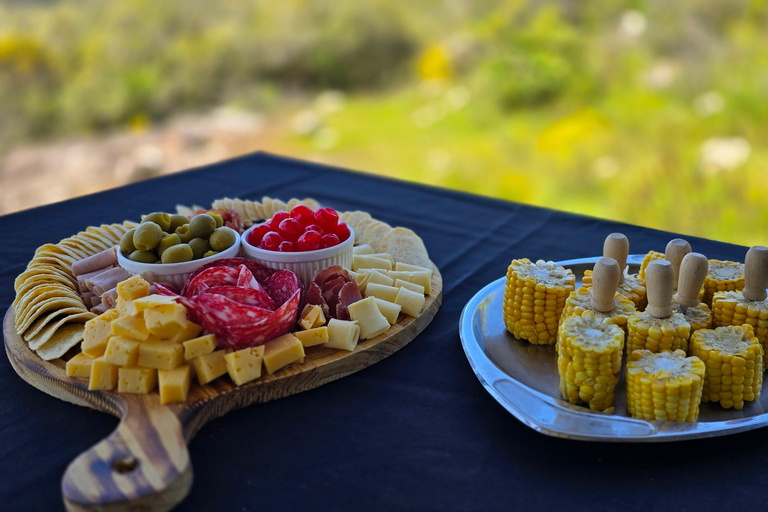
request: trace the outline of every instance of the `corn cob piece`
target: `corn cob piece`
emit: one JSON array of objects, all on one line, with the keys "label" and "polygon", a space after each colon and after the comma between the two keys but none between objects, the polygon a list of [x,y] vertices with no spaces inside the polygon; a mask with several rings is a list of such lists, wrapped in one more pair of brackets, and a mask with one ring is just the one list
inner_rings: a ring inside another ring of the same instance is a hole
[{"label": "corn cob piece", "polygon": [[690,341],[691,355],[700,358],[706,367],[702,395],[702,402],[719,402],[722,407],[727,408],[742,409],[745,401],[755,401],[759,399],[762,385],[763,363],[763,348],[754,335],[752,325],[719,327],[715,329],[702,329],[693,334]]},{"label": "corn cob piece", "polygon": [[[624,279],[619,285],[618,292],[628,299],[632,301],[636,310],[641,311],[645,308],[647,302],[645,282],[639,278],[637,274],[624,274]],[[582,287],[591,287],[593,282],[592,271],[586,270],[582,279]]]},{"label": "corn cob piece", "polygon": [[638,279],[645,281],[645,273],[648,266],[651,261],[665,259],[665,255],[666,254],[654,251],[650,251],[650,252],[646,254],[641,263],[640,269],[638,273]]},{"label": "corn cob piece", "polygon": [[[715,293],[712,310],[714,319],[713,327],[749,325],[754,329],[755,336],[763,348],[764,352],[768,350],[768,300],[758,301],[751,301],[744,298],[741,292],[729,291]],[[763,362],[768,364],[768,358]]]},{"label": "corn cob piece", "polygon": [[561,326],[569,316],[580,316],[587,311],[591,311],[597,319],[608,319],[613,323],[619,326],[626,334],[627,328],[627,322],[629,317],[636,312],[634,303],[619,292],[615,292],[615,299],[616,307],[612,310],[605,312],[598,311],[590,305],[593,294],[593,288],[581,286],[578,290],[571,292],[565,304],[564,308],[560,321]]},{"label": "corn cob piece", "polygon": [[624,333],[620,327],[607,318],[599,318],[591,311],[586,311],[579,315],[571,315],[563,322],[558,335],[558,369],[560,380],[560,390],[563,398],[575,404],[587,404],[593,410],[612,413],[616,386],[619,379],[623,351]]},{"label": "corn cob piece", "polygon": [[713,316],[709,307],[704,303],[700,303],[695,307],[688,307],[685,313],[682,312],[682,309],[679,304],[673,302],[676,312],[683,314],[684,318],[690,325],[690,331],[691,337],[696,330],[704,329],[708,329],[712,327]]},{"label": "corn cob piece", "polygon": [[575,277],[570,270],[542,260],[533,263],[527,258],[512,260],[508,269],[503,310],[506,327],[516,338],[526,340],[534,344],[555,344],[560,316],[569,293],[574,289]]},{"label": "corn cob piece", "polygon": [[686,357],[682,350],[655,354],[647,350],[637,350],[629,355],[626,369],[627,391],[627,404],[630,415],[636,418],[652,421],[696,421],[698,417],[706,366],[698,357]]},{"label": "corn cob piece", "polygon": [[700,300],[712,308],[713,295],[717,292],[728,291],[741,291],[745,285],[745,281],[744,264],[731,261],[723,261],[712,259],[709,262],[709,269],[703,287],[703,295]]},{"label": "corn cob piece", "polygon": [[680,350],[687,352],[691,326],[681,313],[675,313],[670,317],[661,319],[653,317],[647,312],[640,312],[629,316],[628,323],[627,352],[645,349],[654,353],[659,352]]}]

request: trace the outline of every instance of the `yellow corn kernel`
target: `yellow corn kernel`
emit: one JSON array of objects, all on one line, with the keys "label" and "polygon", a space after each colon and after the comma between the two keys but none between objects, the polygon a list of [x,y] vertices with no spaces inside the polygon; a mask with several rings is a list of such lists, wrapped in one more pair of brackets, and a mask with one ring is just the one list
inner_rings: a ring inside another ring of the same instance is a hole
[{"label": "yellow corn kernel", "polygon": [[706,367],[698,357],[686,357],[682,350],[655,354],[647,350],[636,350],[629,355],[626,368],[627,394],[627,404],[630,415],[638,419],[665,421],[697,421]]},{"label": "yellow corn kernel", "polygon": [[650,262],[656,260],[660,260],[665,259],[665,253],[662,253],[654,251],[651,251],[645,255],[642,261],[638,274],[638,279],[645,281],[645,272]]},{"label": "yellow corn kernel", "polygon": [[557,346],[558,356],[558,369],[560,380],[560,390],[563,398],[575,404],[587,404],[591,409],[606,412],[612,409],[621,366],[625,332],[609,318],[599,318],[589,309],[581,314],[573,314],[565,319],[559,329]]},{"label": "yellow corn kernel", "polygon": [[723,261],[712,259],[709,262],[708,272],[703,287],[703,296],[700,297],[700,301],[706,303],[709,307],[713,306],[712,300],[715,293],[729,291],[740,291],[745,287],[744,275],[745,277],[744,264],[731,261]]},{"label": "yellow corn kernel", "polygon": [[684,315],[682,312],[681,306],[673,301],[672,305],[675,310],[680,313],[683,314],[686,320],[690,325],[690,332],[691,336],[695,331],[702,329],[708,329],[712,327],[713,316],[709,307],[703,302],[695,307],[688,307]]},{"label": "yellow corn kernel", "polygon": [[768,364],[768,355],[765,355],[768,350],[768,299],[760,301],[752,301],[744,298],[741,292],[731,291],[714,293],[712,303],[713,323],[714,327],[747,325],[751,326],[758,341],[763,348],[764,357],[763,362],[764,366]]},{"label": "yellow corn kernel", "polygon": [[745,401],[759,400],[762,385],[763,361],[763,348],[755,336],[751,325],[743,326],[730,326],[698,330],[691,336],[690,343],[691,354],[701,359],[706,367],[702,396],[702,402],[718,402],[725,408],[742,409]]},{"label": "yellow corn kernel", "polygon": [[690,336],[690,325],[680,313],[674,313],[670,317],[662,319],[655,318],[646,312],[639,312],[630,316],[628,320],[627,353],[637,350],[648,350],[653,353],[681,350],[685,353],[688,347],[688,340]]},{"label": "yellow corn kernel", "polygon": [[590,302],[592,298],[592,287],[581,286],[578,290],[571,292],[565,304],[560,320],[560,326],[568,316],[580,316],[586,311],[591,311],[598,319],[610,319],[615,324],[622,328],[625,334],[627,329],[627,321],[630,316],[635,313],[635,307],[634,303],[619,292],[615,293],[615,300],[616,306],[613,310],[606,312],[600,312],[591,307]]},{"label": "yellow corn kernel", "polygon": [[553,263],[540,260],[534,263],[524,258],[511,261],[507,275],[503,311],[506,327],[516,338],[526,340],[534,344],[554,344],[556,341],[559,319],[568,296],[574,289],[575,277],[571,271]]},{"label": "yellow corn kernel", "polygon": [[[637,311],[643,311],[647,303],[646,289],[644,280],[639,278],[637,274],[626,275],[625,273],[623,282],[619,284],[617,292],[621,294],[628,299],[632,301]],[[592,287],[592,270],[585,270],[582,282],[582,287]]]}]

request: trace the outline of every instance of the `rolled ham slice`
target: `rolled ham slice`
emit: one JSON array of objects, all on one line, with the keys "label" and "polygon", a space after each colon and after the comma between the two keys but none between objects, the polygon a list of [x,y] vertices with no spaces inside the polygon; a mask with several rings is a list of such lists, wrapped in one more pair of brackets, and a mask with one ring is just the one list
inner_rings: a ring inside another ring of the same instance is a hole
[{"label": "rolled ham slice", "polygon": [[106,307],[103,303],[91,308],[91,312],[95,314],[99,315],[103,314],[107,309]]},{"label": "rolled ham slice", "polygon": [[73,263],[71,269],[74,276],[78,276],[96,271],[103,268],[113,266],[117,264],[117,253],[116,255],[117,245],[82,260],[77,261]]},{"label": "rolled ham slice", "polygon": [[96,295],[89,291],[81,292],[81,296],[85,304],[89,304],[91,300],[91,298],[95,296]]},{"label": "rolled ham slice", "polygon": [[117,286],[118,283],[131,277],[131,274],[119,267],[115,267],[86,280],[86,285],[90,291],[97,295],[101,295]]},{"label": "rolled ham slice", "polygon": [[101,296],[96,295],[92,295],[90,299],[91,307],[94,307],[99,305],[103,303]]},{"label": "rolled ham slice", "polygon": [[77,279],[80,292],[85,292],[89,291],[85,281],[115,267],[114,265],[113,265],[84,274],[77,276]]},{"label": "rolled ham slice", "polygon": [[117,294],[117,288],[115,287],[103,293],[100,297],[102,303],[109,309],[115,308],[118,295]]}]

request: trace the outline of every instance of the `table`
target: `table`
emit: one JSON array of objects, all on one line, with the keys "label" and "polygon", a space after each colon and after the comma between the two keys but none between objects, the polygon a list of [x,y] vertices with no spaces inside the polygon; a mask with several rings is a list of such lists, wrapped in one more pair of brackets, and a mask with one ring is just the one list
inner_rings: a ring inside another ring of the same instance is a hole
[{"label": "table", "polygon": [[[606,234],[620,230],[629,236],[632,254],[662,249],[674,234],[398,181],[257,153],[222,163],[2,217],[0,225],[0,311],[3,315],[14,298],[13,283],[39,245],[69,236],[91,224],[136,219],[144,212],[173,209],[177,203],[209,205],[215,198],[311,197],[340,210],[362,209],[390,224],[410,227],[421,235],[444,280],[444,302],[432,324],[408,346],[373,367],[308,392],[231,413],[205,426],[190,445],[195,484],[178,511],[323,510],[570,510],[668,510],[739,509],[761,505],[768,471],[768,430],[759,430],[727,437],[658,445],[585,443],[547,437],[525,427],[492,399],[476,379],[461,349],[457,327],[463,305],[483,286],[505,274],[510,259],[517,257],[556,260],[599,255]],[[4,356],[0,361],[0,509],[17,511],[61,510],[60,479],[68,462],[116,428],[116,418],[52,398],[21,381]],[[746,248],[686,236],[695,250],[710,257],[743,260]]]}]

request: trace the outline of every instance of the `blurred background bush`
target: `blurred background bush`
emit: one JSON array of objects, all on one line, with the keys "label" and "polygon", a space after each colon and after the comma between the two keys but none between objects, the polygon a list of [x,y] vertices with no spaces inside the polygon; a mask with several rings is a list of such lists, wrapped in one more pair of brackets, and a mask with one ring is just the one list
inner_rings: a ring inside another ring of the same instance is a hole
[{"label": "blurred background bush", "polygon": [[768,50],[768,8],[762,0],[619,0],[615,2],[518,0],[304,0],[211,2],[200,0],[82,0],[0,1],[0,214],[212,162],[260,149],[384,175],[743,244],[766,243],[768,219]]}]

